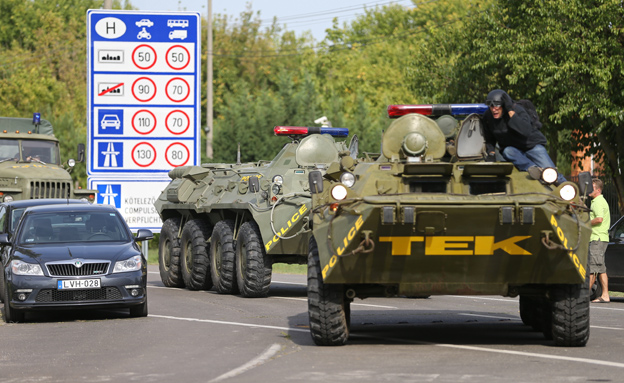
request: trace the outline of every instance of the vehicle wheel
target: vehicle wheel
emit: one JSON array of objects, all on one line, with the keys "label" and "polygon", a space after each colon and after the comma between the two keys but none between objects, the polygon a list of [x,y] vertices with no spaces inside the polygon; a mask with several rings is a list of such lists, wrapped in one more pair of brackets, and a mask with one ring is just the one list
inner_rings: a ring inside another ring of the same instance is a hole
[{"label": "vehicle wheel", "polygon": [[[1,266],[0,269],[0,286],[4,286],[4,270]],[[0,288],[0,302],[4,302],[5,298],[5,293],[4,288]],[[0,267],[1,265],[1,260],[0,262]]]},{"label": "vehicle wheel", "polygon": [[260,230],[255,222],[246,222],[241,225],[236,243],[236,269],[237,285],[242,296],[248,298],[266,297],[268,295],[272,274],[272,270],[271,259],[266,253],[261,240]]},{"label": "vehicle wheel", "polygon": [[589,315],[590,311],[588,277],[584,284],[563,285],[556,285],[551,288],[550,295],[550,303],[551,314],[549,317],[551,326],[547,327],[548,323],[545,323],[545,334],[549,329],[556,346],[575,347],[580,347],[585,346],[589,338],[590,326],[590,319]]},{"label": "vehicle wheel", "polygon": [[208,225],[200,219],[189,220],[185,225],[183,229],[180,243],[182,250],[181,270],[185,286],[190,290],[211,289],[213,285],[209,269],[210,262],[209,259],[209,252],[210,246],[207,242],[211,235],[211,231]]},{"label": "vehicle wheel", "polygon": [[335,346],[344,345],[347,341],[349,335],[350,309],[346,307],[349,305],[345,298],[343,285],[325,285],[322,279],[321,268],[319,259],[317,243],[313,237],[310,239],[308,261],[308,310],[311,336],[315,344],[327,346]]},{"label": "vehicle wheel", "polygon": [[526,296],[520,295],[519,302],[519,306],[520,316],[524,324],[528,326],[534,327],[538,319],[537,307],[537,302],[535,298]]},{"label": "vehicle wheel", "polygon": [[148,309],[147,296],[146,299],[144,303],[136,306],[130,307],[130,317],[147,317],[148,315]]},{"label": "vehicle wheel", "polygon": [[8,284],[4,282],[4,294],[5,298],[4,303],[4,321],[7,323],[15,322],[15,323],[24,321],[25,315],[24,311],[17,310],[10,308],[10,302],[8,290]]},{"label": "vehicle wheel", "polygon": [[180,219],[176,217],[167,219],[163,224],[160,235],[159,246],[159,267],[161,279],[164,285],[168,287],[184,287],[184,282],[180,270],[180,253],[181,255],[180,240],[178,234],[180,226]]},{"label": "vehicle wheel", "polygon": [[235,277],[235,254],[234,250],[235,246],[233,235],[234,222],[230,220],[224,220],[217,223],[213,229],[211,240],[210,253],[210,270],[213,283],[217,292],[223,294],[234,294],[238,292]]}]

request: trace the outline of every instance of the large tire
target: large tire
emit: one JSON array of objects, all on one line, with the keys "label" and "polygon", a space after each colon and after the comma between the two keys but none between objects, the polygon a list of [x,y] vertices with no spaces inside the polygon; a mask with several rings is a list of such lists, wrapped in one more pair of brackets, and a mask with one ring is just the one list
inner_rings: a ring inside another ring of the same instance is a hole
[{"label": "large tire", "polygon": [[323,281],[322,277],[317,244],[314,238],[312,237],[309,244],[308,267],[308,310],[311,336],[315,344],[325,346],[335,346],[344,345],[349,337],[350,309],[349,303],[345,298],[343,285],[325,285]]},{"label": "large tire", "polygon": [[212,289],[213,284],[209,269],[210,262],[209,258],[210,246],[207,242],[211,235],[211,231],[208,225],[200,219],[194,219],[188,221],[184,226],[181,237],[180,244],[182,249],[181,268],[183,280],[186,287],[190,290]]},{"label": "large tire", "polygon": [[239,291],[236,284],[235,269],[235,245],[233,235],[234,222],[230,220],[224,220],[217,223],[213,229],[211,240],[210,253],[210,270],[213,284],[217,292],[221,294],[235,294]]},{"label": "large tire", "polygon": [[556,346],[573,347],[581,347],[585,346],[589,338],[590,328],[590,315],[589,292],[588,277],[584,284],[563,285],[557,285],[552,287],[550,292],[551,322],[552,337]]},{"label": "large tire", "polygon": [[130,309],[130,317],[147,317],[148,315],[148,310],[147,295],[145,300],[146,301],[142,304],[136,306],[132,306]]},{"label": "large tire", "polygon": [[256,223],[252,221],[243,223],[240,227],[236,243],[236,269],[237,285],[240,291],[241,296],[248,298],[266,297],[268,295],[272,274],[272,268],[270,256],[267,255],[261,241],[260,231]]},{"label": "large tire", "polygon": [[180,219],[176,217],[165,220],[161,229],[159,244],[159,267],[161,280],[166,287],[184,287],[184,283],[180,269],[180,253],[181,255],[180,240],[178,234],[180,226]]},{"label": "large tire", "polygon": [[12,309],[10,306],[10,297],[8,291],[8,284],[4,282],[3,290],[4,288],[4,294],[5,298],[4,303],[4,315],[3,315],[5,323],[18,322],[23,322],[25,317],[25,312],[23,311]]}]

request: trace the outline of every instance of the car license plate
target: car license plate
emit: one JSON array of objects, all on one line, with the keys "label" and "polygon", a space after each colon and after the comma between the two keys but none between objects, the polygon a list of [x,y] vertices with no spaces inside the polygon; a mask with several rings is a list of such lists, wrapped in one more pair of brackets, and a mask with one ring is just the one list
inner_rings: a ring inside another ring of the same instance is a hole
[{"label": "car license plate", "polygon": [[98,289],[101,287],[100,283],[100,279],[82,279],[78,280],[58,280],[58,290],[65,289],[63,290],[74,289]]}]

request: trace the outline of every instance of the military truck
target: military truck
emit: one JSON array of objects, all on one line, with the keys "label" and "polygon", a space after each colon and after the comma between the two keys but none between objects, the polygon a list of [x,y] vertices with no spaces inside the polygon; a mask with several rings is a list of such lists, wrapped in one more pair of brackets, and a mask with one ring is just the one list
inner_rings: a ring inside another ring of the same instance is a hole
[{"label": "military truck", "polygon": [[496,295],[519,298],[520,314],[523,321],[561,346],[585,346],[589,336],[589,302],[587,256],[590,233],[589,216],[578,185],[569,181],[555,186],[558,174],[555,168],[543,169],[535,175],[519,171],[509,162],[486,162],[481,115],[488,107],[483,104],[390,105],[389,116],[398,118],[391,123],[383,135],[382,152],[375,162],[361,162],[344,155],[323,173],[315,171],[309,173],[312,197],[311,222],[313,234],[309,243],[308,274],[308,307],[311,335],[317,345],[344,345],[350,333],[350,304],[355,298],[409,296],[464,295]]},{"label": "military truck", "polygon": [[343,142],[336,142],[333,137],[346,137],[349,129],[324,127],[289,127],[279,126],[274,128],[275,135],[291,137],[272,161],[261,161],[254,163],[217,164],[213,163],[176,168],[168,173],[172,180],[154,204],[163,221],[159,244],[159,263],[161,279],[166,286],[175,287],[185,286],[192,290],[215,288],[218,293],[239,294],[244,297],[265,297],[268,293],[274,263],[305,264],[307,260],[309,231],[308,226],[308,214],[310,207],[310,188],[308,184],[308,174],[311,170],[324,171],[328,163],[338,161],[340,155],[350,155],[356,151],[355,139],[350,151]]},{"label": "military truck", "polygon": [[[29,199],[52,198],[76,198],[94,201],[97,190],[80,189],[74,188],[70,173],[76,162],[74,159],[69,159],[65,165],[61,164],[59,145],[59,140],[54,136],[52,124],[48,121],[41,118],[39,113],[35,113],[33,119],[0,117],[0,201],[7,201]],[[84,158],[84,144],[78,144],[78,161],[82,162]]]}]

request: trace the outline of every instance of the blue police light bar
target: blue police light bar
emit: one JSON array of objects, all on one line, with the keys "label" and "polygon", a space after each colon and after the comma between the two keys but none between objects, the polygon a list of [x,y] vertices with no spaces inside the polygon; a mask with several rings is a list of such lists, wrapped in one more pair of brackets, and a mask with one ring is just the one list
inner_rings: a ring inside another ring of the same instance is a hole
[{"label": "blue police light bar", "polygon": [[39,125],[41,120],[40,113],[36,112],[34,113],[33,114],[33,125]]},{"label": "blue police light bar", "polygon": [[483,114],[488,108],[488,106],[484,104],[426,104],[422,105],[388,105],[388,116],[391,118],[396,118],[408,114],[415,113],[427,116],[434,116],[451,115],[455,116],[464,115],[469,115],[474,113],[479,114]]},{"label": "blue police light bar", "polygon": [[319,127],[305,127],[283,126],[275,126],[274,131],[275,135],[285,135],[290,136],[299,135],[322,134],[328,134],[334,137],[347,137],[349,133],[348,128]]}]

